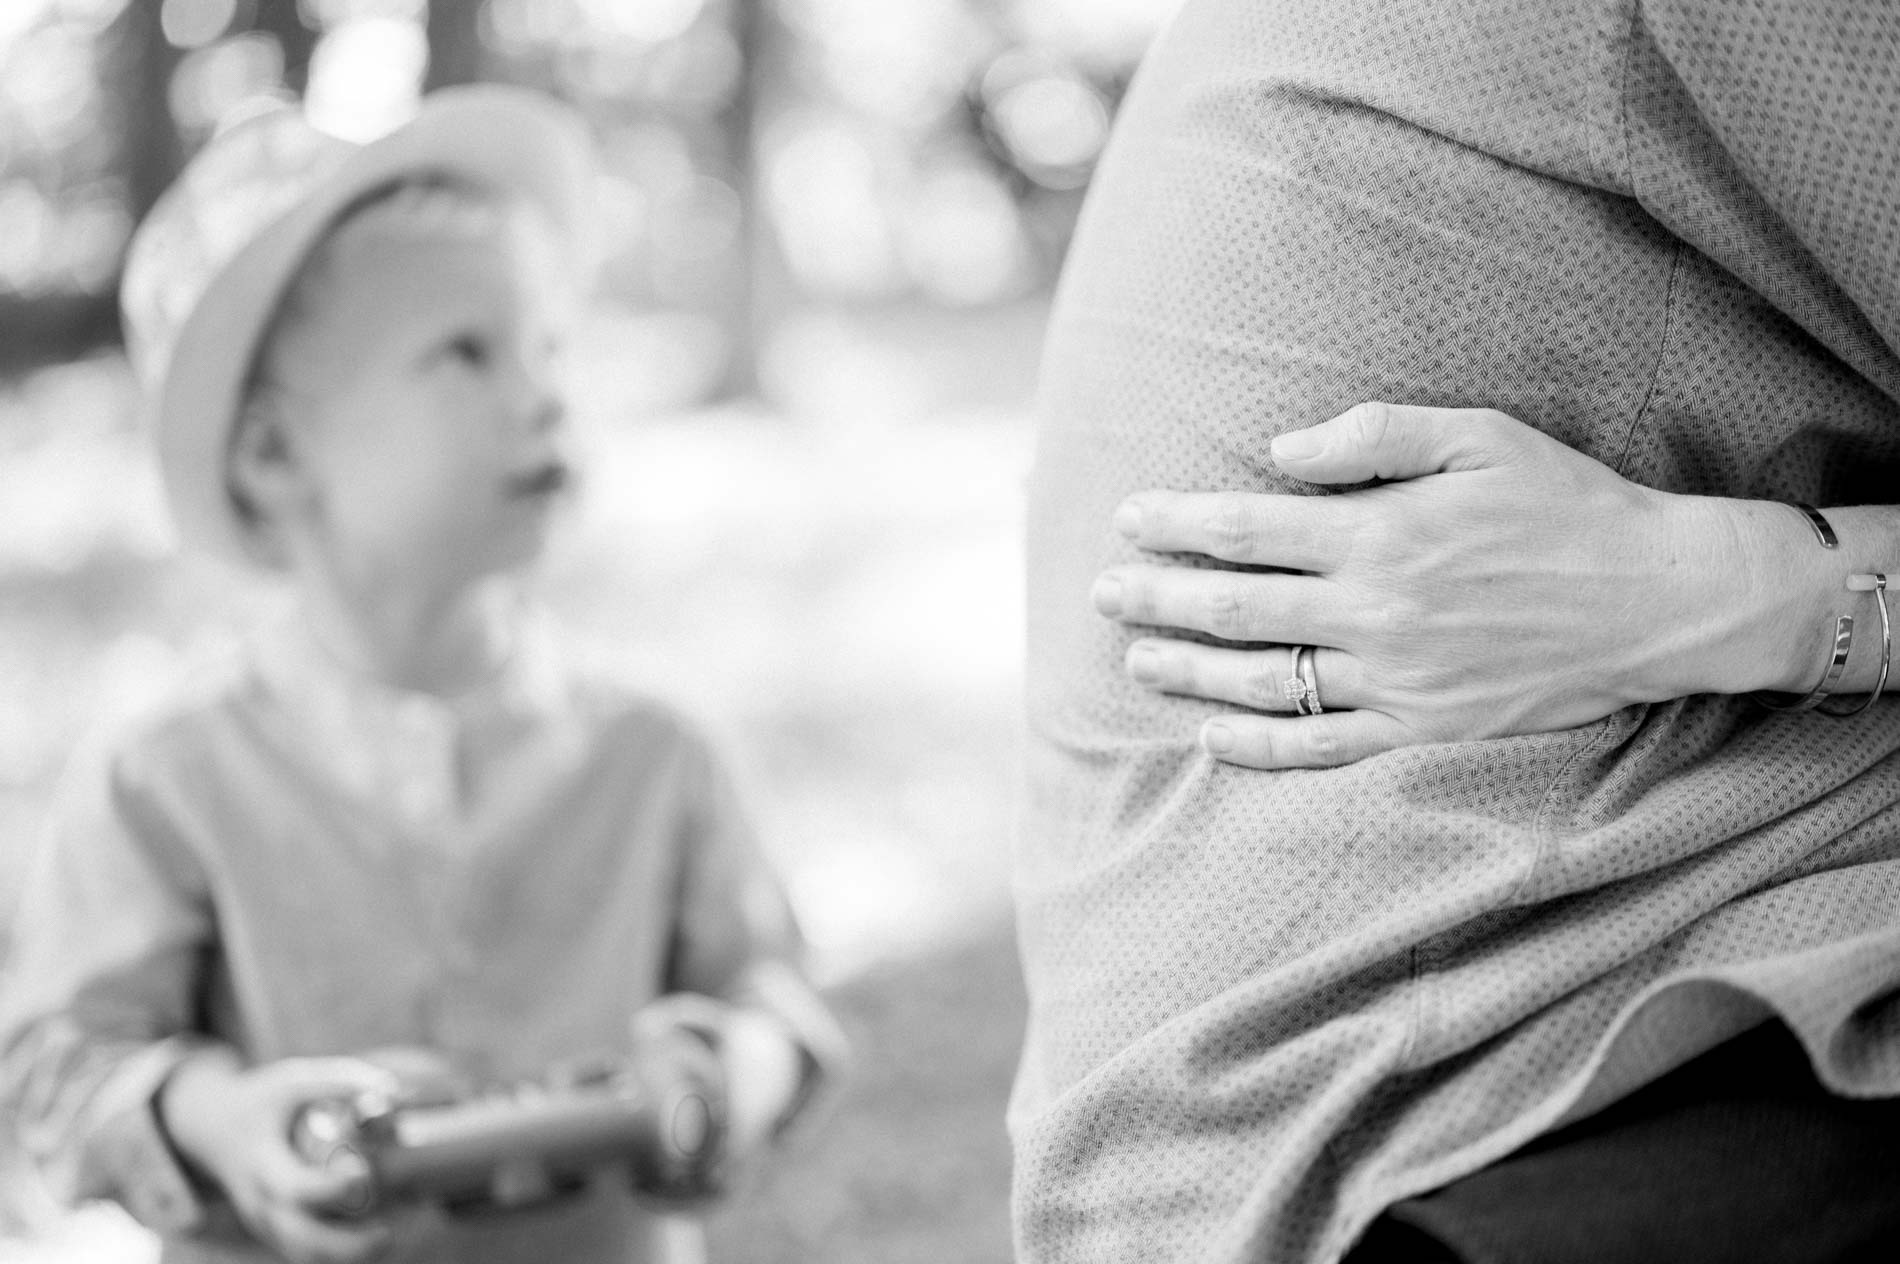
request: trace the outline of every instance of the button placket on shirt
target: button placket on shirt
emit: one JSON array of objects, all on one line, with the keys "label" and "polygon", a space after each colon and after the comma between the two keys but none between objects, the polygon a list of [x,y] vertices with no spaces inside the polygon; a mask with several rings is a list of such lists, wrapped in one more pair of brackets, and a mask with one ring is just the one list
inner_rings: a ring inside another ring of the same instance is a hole
[{"label": "button placket on shirt", "polygon": [[478,1073],[473,1050],[491,1042],[493,1019],[481,1001],[480,954],[472,903],[481,877],[481,800],[469,784],[469,743],[492,740],[491,724],[498,714],[551,696],[562,678],[551,673],[545,641],[532,638],[501,675],[454,701],[380,684],[340,665],[300,628],[287,622],[264,646],[259,665],[300,726],[315,736],[312,752],[339,789],[362,802],[386,850],[369,861],[409,915],[401,930],[411,951],[406,961],[390,963],[403,973],[410,1004],[409,1037]]},{"label": "button placket on shirt", "polygon": [[428,969],[421,1018],[429,1042],[451,1057],[470,1043],[469,1033],[461,1030],[462,993],[474,977],[474,955],[465,927],[470,858],[460,783],[460,722],[450,706],[420,695],[400,699],[391,712],[392,727],[397,735],[388,772],[391,797],[408,835]]}]

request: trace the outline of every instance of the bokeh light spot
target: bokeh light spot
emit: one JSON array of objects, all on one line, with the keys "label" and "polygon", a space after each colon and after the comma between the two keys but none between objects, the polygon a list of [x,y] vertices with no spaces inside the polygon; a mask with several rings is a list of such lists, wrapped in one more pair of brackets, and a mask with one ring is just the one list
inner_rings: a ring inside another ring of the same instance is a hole
[{"label": "bokeh light spot", "polygon": [[815,117],[783,122],[767,139],[765,150],[765,191],[788,263],[801,280],[819,291],[870,296],[891,291],[900,277],[877,162],[864,137],[844,120]]},{"label": "bokeh light spot", "polygon": [[72,140],[74,125],[83,117],[93,92],[92,52],[85,33],[61,24],[40,29],[19,42],[11,51],[4,64],[5,94],[29,126],[39,133],[40,144],[57,149]]},{"label": "bokeh light spot", "polygon": [[346,139],[363,142],[376,139],[413,117],[419,106],[422,81],[428,58],[426,34],[415,21],[392,17],[354,18],[326,31],[312,54],[305,108],[312,125]]},{"label": "bokeh light spot", "polygon": [[41,256],[52,225],[51,209],[44,194],[29,180],[20,177],[0,184],[0,287],[17,292],[35,288],[41,273]]},{"label": "bokeh light spot", "polygon": [[994,104],[995,119],[1009,147],[1025,166],[1049,170],[1085,168],[1094,161],[1107,139],[1109,119],[1104,101],[1090,86],[1070,76],[1046,75],[1027,80],[1004,91]]},{"label": "bokeh light spot", "polygon": [[584,20],[597,28],[614,36],[659,44],[684,34],[699,18],[705,7],[705,0],[641,0],[637,3],[628,3],[624,0],[579,0]]},{"label": "bokeh light spot", "polygon": [[1141,50],[1180,8],[1183,0],[1037,0],[1020,8],[1025,32],[1035,43],[1063,47],[1096,63],[1125,63],[1139,56]]},{"label": "bokeh light spot", "polygon": [[481,13],[484,37],[491,45],[510,55],[522,55],[537,47],[558,43],[564,30],[570,28],[572,15],[565,3],[550,3],[545,0],[488,0]]},{"label": "bokeh light spot", "polygon": [[63,22],[89,37],[100,35],[115,21],[131,0],[58,0],[57,9]]},{"label": "bokeh light spot", "polygon": [[163,0],[160,15],[161,30],[166,40],[176,48],[190,50],[205,46],[229,30],[237,12],[237,0]]},{"label": "bokeh light spot", "polygon": [[283,83],[284,53],[275,36],[251,31],[187,53],[173,73],[169,96],[173,116],[184,129],[201,133],[213,130],[225,119],[258,99],[277,95]]},{"label": "bokeh light spot", "polygon": [[111,191],[97,186],[78,192],[61,203],[59,225],[61,244],[59,263],[63,286],[82,292],[96,292],[108,287],[116,273],[122,251],[132,227],[131,217],[121,198]]},{"label": "bokeh light spot", "polygon": [[1027,281],[1026,251],[1016,210],[1008,192],[992,174],[974,164],[954,163],[935,167],[920,183],[904,240],[905,259],[912,276],[933,298],[955,305],[970,305],[997,300],[1010,294]]}]

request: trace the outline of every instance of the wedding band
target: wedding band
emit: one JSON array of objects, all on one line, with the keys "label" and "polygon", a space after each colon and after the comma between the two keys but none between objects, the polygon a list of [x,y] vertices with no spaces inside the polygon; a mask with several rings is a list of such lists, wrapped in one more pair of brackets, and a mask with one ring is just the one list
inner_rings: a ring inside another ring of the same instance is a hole
[{"label": "wedding band", "polygon": [[1315,663],[1316,649],[1311,646],[1301,646],[1295,653],[1295,664],[1303,687],[1296,704],[1301,714],[1317,716],[1323,713],[1319,695],[1319,688]]},{"label": "wedding band", "polygon": [[1288,672],[1281,685],[1281,691],[1295,713],[1306,714],[1306,700],[1310,687],[1300,664],[1303,647],[1288,646],[1289,659]]}]

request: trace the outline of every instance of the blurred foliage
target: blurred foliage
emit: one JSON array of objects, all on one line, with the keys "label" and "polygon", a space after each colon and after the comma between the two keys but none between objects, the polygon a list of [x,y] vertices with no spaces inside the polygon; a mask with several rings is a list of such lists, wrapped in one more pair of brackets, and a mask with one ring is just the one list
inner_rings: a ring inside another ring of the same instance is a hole
[{"label": "blurred foliage", "polygon": [[318,123],[365,140],[400,122],[423,89],[484,78],[537,84],[574,102],[593,123],[606,160],[602,194],[612,251],[604,297],[639,312],[665,314],[668,402],[754,391],[782,320],[812,304],[865,309],[913,302],[976,310],[1040,293],[1054,278],[1085,185],[1136,57],[1177,0],[434,0],[12,0],[0,9],[0,346],[12,367],[58,359],[113,337],[112,288],[128,231],[186,157],[221,125],[269,100],[300,98]]}]

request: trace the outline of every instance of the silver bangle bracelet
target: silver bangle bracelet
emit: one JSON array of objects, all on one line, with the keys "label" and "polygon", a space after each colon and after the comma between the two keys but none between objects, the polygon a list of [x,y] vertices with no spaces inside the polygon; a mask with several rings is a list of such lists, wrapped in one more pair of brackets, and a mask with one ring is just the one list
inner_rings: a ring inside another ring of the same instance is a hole
[{"label": "silver bangle bracelet", "polygon": [[1833,718],[1846,718],[1865,712],[1881,697],[1889,677],[1892,655],[1891,620],[1885,596],[1889,578],[1883,573],[1849,575],[1846,586],[1852,591],[1872,591],[1875,597],[1882,630],[1882,649],[1879,669],[1874,688],[1864,702],[1844,710],[1831,710],[1822,707],[1820,712]]},{"label": "silver bangle bracelet", "polygon": [[1828,549],[1835,549],[1838,545],[1838,538],[1830,523],[1814,505],[1803,503],[1795,503],[1789,506],[1802,515],[1814,530],[1822,547]]},{"label": "silver bangle bracelet", "polygon": [[1844,671],[1852,641],[1854,618],[1850,615],[1839,615],[1836,620],[1831,655],[1820,681],[1807,693],[1790,702],[1778,701],[1766,693],[1756,693],[1753,697],[1758,704],[1770,710],[1783,711],[1802,711],[1817,708],[1829,695]]},{"label": "silver bangle bracelet", "polygon": [[[1853,640],[1854,616],[1846,614],[1837,615],[1828,660],[1818,683],[1806,693],[1788,702],[1764,693],[1753,694],[1754,700],[1767,709],[1781,711],[1801,711],[1815,709],[1833,718],[1845,718],[1865,712],[1880,698],[1888,681],[1892,656],[1891,619],[1885,596],[1888,580],[1884,573],[1857,573],[1847,576],[1846,589],[1855,592],[1869,591],[1874,594],[1881,623],[1882,645],[1879,672],[1873,689],[1864,702],[1843,710],[1832,710],[1822,706],[1843,675]],[[1813,529],[1820,547],[1831,550],[1838,547],[1838,536],[1821,511],[1809,504],[1790,505]]]}]

